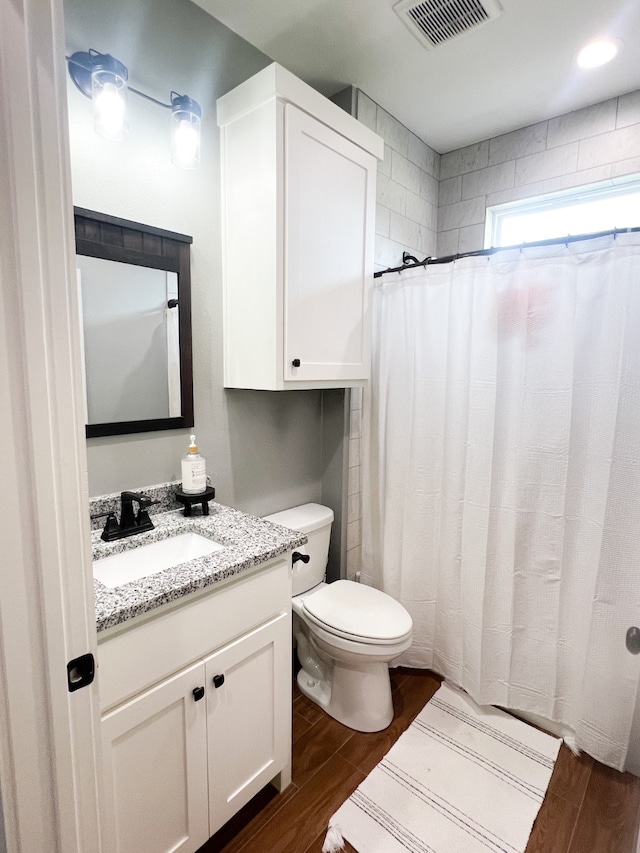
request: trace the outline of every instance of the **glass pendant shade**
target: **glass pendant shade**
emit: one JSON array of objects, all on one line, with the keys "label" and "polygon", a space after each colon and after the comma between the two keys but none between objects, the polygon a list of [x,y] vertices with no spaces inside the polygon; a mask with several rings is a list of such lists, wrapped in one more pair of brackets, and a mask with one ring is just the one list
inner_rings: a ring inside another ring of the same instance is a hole
[{"label": "glass pendant shade", "polygon": [[123,63],[108,54],[103,54],[91,48],[87,51],[77,51],[67,57],[69,74],[74,84],[81,93],[92,100],[94,115],[94,128],[97,133],[110,140],[121,140],[127,137],[129,132],[128,117],[128,91],[164,109],[171,109],[171,160],[177,166],[184,169],[196,169],[200,163],[201,107],[195,100],[172,91],[170,104],[128,85],[128,69]]},{"label": "glass pendant shade", "polygon": [[187,96],[174,95],[172,99],[172,149],[171,158],[174,165],[184,169],[196,169],[200,163],[200,136],[201,110],[199,104]]},{"label": "glass pendant shade", "polygon": [[128,73],[126,66],[106,53],[96,58],[93,63],[91,73],[91,89],[94,112],[94,127],[97,133],[108,139],[115,140],[121,140],[127,137],[129,132],[127,105],[128,83],[127,85]]}]

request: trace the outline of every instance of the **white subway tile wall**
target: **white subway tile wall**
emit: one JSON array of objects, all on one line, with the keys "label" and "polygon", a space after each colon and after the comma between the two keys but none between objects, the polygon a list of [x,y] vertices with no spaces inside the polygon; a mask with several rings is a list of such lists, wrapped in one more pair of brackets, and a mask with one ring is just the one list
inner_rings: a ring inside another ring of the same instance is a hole
[{"label": "white subway tile wall", "polygon": [[[385,156],[378,166],[375,255],[375,270],[400,265],[404,250],[419,258],[437,254],[442,256],[482,249],[487,207],[611,179],[612,184],[640,171],[640,90],[560,116],[442,155],[438,154],[361,91],[357,92],[357,118],[385,140]],[[362,483],[361,476],[362,389],[351,389],[347,535],[347,576],[353,580],[361,568]]]},{"label": "white subway tile wall", "polygon": [[615,129],[617,113],[617,97],[574,112],[553,118],[548,121],[547,140],[546,147],[550,149],[572,142],[579,142],[585,138],[595,136]]},{"label": "white subway tile wall", "polygon": [[363,389],[359,388],[351,389],[350,404],[349,457],[347,511],[347,578],[353,581],[361,569],[361,561],[362,489],[360,456],[361,444]]},{"label": "white subway tile wall", "polygon": [[618,98],[618,107],[616,123],[616,127],[619,128],[633,124],[640,124],[640,90],[623,95]]},{"label": "white subway tile wall", "polygon": [[483,248],[486,207],[598,182],[615,181],[640,172],[640,90],[520,129],[441,156],[438,219],[437,254],[441,256]]},{"label": "white subway tile wall", "polygon": [[435,254],[437,234],[437,217],[440,171],[440,156],[390,114],[362,92],[358,90],[356,102],[357,118],[384,139],[385,145],[384,159],[378,163],[375,259],[375,269],[379,270],[401,264],[404,250],[420,258]]},{"label": "white subway tile wall", "polygon": [[446,154],[441,157],[440,166],[440,179],[442,180],[484,168],[489,165],[489,140],[473,144]]},{"label": "white subway tile wall", "polygon": [[[362,92],[357,91],[356,115],[359,120],[382,137],[385,143],[384,159],[378,163],[377,182],[376,231],[374,262],[376,270],[401,265],[404,250],[419,258],[435,254],[437,234],[440,158],[437,153]],[[361,549],[362,501],[361,465],[362,389],[352,389],[350,418],[347,535],[347,578],[354,579],[361,568]]]},{"label": "white subway tile wall", "polygon": [[489,166],[504,162],[545,150],[547,139],[547,121],[513,131],[494,138],[489,141],[489,155],[488,162]]}]

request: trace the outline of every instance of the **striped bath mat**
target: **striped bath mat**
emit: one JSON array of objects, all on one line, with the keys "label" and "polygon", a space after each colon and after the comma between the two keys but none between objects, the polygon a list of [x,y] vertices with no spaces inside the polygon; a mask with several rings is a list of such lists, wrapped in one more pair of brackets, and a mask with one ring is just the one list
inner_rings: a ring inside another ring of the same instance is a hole
[{"label": "striped bath mat", "polygon": [[550,779],[561,741],[544,733],[497,709],[478,706],[464,693],[443,684],[383,759],[331,819],[323,851],[329,853],[341,850],[343,837],[361,853],[523,853]]}]

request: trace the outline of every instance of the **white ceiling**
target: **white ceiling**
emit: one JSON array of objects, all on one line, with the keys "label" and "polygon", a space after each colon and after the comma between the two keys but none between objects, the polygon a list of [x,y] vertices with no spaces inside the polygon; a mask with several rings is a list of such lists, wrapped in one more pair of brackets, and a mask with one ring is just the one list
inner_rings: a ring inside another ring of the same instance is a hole
[{"label": "white ceiling", "polygon": [[[442,153],[640,88],[640,2],[636,0],[501,0],[502,15],[436,48],[426,51],[393,11],[396,0],[194,0],[204,9],[231,29],[324,94],[331,95],[350,84],[361,89],[437,151]],[[623,51],[610,65],[586,71],[575,67],[574,54],[586,41],[599,36],[615,37],[625,42]]]}]

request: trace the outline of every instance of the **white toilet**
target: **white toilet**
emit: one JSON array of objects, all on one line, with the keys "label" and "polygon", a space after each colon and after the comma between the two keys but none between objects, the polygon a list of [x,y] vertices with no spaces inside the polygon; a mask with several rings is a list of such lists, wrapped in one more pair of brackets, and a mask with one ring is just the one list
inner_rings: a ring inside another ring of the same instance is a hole
[{"label": "white toilet", "polygon": [[268,521],[307,534],[308,544],[293,553],[293,629],[301,668],[296,679],[301,691],[333,717],[348,727],[365,732],[379,731],[387,727],[393,718],[393,710],[388,663],[410,647],[412,640],[412,620],[405,608],[388,595],[371,587],[343,579],[327,585],[324,581],[334,511],[319,504],[309,503],[265,517]]}]

